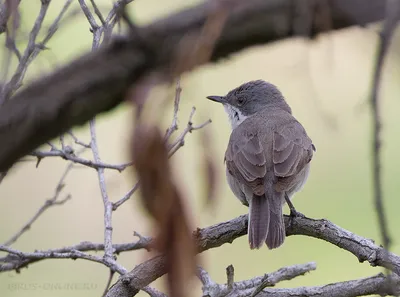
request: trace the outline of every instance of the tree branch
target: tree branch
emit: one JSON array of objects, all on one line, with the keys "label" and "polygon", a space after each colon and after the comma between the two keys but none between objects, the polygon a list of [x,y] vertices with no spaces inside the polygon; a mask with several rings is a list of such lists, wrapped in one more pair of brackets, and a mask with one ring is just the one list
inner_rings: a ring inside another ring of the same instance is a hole
[{"label": "tree branch", "polygon": [[[5,103],[0,110],[0,143],[8,143],[0,148],[0,172],[5,171],[20,158],[28,154],[45,142],[65,132],[73,126],[82,125],[99,113],[108,111],[122,102],[129,88],[147,75],[156,71],[164,72],[173,67],[183,36],[197,37],[208,17],[215,10],[215,5],[210,1],[163,19],[145,27],[139,28],[137,34],[132,34],[125,38],[119,38],[100,49],[85,55],[64,67],[26,87]],[[305,34],[293,30],[293,13],[299,6],[311,5],[309,1],[295,0],[268,1],[262,0],[250,0],[232,6],[227,21],[220,37],[217,41],[211,55],[211,61],[215,61],[250,46],[269,43],[286,38]],[[330,0],[331,22],[333,30],[377,21],[383,19],[386,1],[378,0],[370,0],[366,6],[364,0]],[[328,30],[324,27],[313,26],[310,35],[318,34]],[[315,12],[310,19],[315,20],[318,16]],[[186,46],[196,44],[185,42]]]},{"label": "tree branch", "polygon": [[[368,261],[373,266],[379,266],[387,268],[400,275],[400,257],[390,252],[387,253],[383,248],[373,243],[373,241],[354,234],[324,219],[317,220],[308,218],[291,218],[285,215],[286,232],[287,236],[296,235],[304,235],[324,240],[338,247],[348,251],[357,257],[360,262]],[[138,293],[140,289],[151,283],[166,273],[166,268],[164,256],[157,256],[136,266],[133,270],[121,277],[110,289],[106,296],[111,297],[124,297],[128,293],[134,295]],[[237,238],[247,234],[247,215],[243,215],[232,220],[214,225],[194,232],[194,236],[197,242],[198,252],[200,253],[209,249],[218,247],[226,243],[231,243]]]},{"label": "tree branch", "polygon": [[[382,273],[374,276],[360,279],[334,283],[320,286],[289,288],[270,288],[259,291],[254,291],[261,279],[271,279],[269,286],[273,286],[277,282],[295,277],[303,274],[307,272],[307,268],[299,265],[289,267],[285,267],[275,272],[249,280],[235,283],[234,286],[236,289],[230,292],[226,292],[226,285],[215,284],[211,280],[210,284],[204,283],[203,290],[203,296],[212,297],[285,297],[289,296],[294,297],[314,296],[321,297],[336,297],[334,296],[349,297],[371,295],[382,295],[380,296],[392,295],[397,296],[400,291],[400,279],[396,276],[392,286],[389,284],[390,280]],[[204,281],[204,274],[201,280]],[[316,267],[310,267],[311,269]]]},{"label": "tree branch", "polygon": [[284,280],[290,280],[298,276],[304,275],[306,273],[316,269],[316,264],[312,262],[308,263],[284,267],[274,272],[273,272],[247,280],[236,282],[232,284],[231,288],[226,284],[217,284],[211,280],[211,278],[207,275],[205,271],[200,269],[200,279],[203,284],[203,296],[218,297],[243,295],[243,292],[249,292],[248,296],[260,296],[260,292],[267,286],[271,287]]},{"label": "tree branch", "polygon": [[[39,261],[47,259],[47,255],[59,255],[59,257],[57,258],[72,259],[80,258],[73,253],[76,251],[80,252],[99,251],[104,251],[104,243],[83,242],[76,245],[72,246],[55,249],[52,249],[44,251],[38,251],[38,254],[34,257],[24,257],[25,253],[21,252],[17,255],[9,253],[6,257],[0,258],[0,272],[5,271],[19,270],[29,265]],[[135,234],[139,239],[135,242],[119,244],[113,244],[112,248],[114,252],[114,254],[141,249],[147,249],[152,239],[148,237],[144,237],[136,233]],[[0,245],[0,251],[8,252],[6,245]]]}]

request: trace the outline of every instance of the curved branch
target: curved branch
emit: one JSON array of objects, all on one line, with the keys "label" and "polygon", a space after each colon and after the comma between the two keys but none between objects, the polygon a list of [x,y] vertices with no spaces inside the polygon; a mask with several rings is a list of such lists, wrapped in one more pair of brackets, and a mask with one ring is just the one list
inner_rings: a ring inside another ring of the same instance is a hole
[{"label": "curved branch", "polygon": [[[355,234],[336,225],[325,219],[295,218],[291,218],[285,215],[285,223],[287,236],[296,235],[303,235],[321,239],[348,251],[355,255],[360,262],[368,261],[373,266],[379,266],[387,268],[400,275],[400,257],[392,253],[388,253],[381,247],[375,244],[372,240],[364,238]],[[111,297],[122,297],[135,295],[141,289],[166,273],[166,268],[164,256],[157,256],[136,266],[133,270],[121,277],[110,289],[106,296]],[[226,243],[232,243],[235,239],[247,234],[247,227],[248,219],[247,215],[243,215],[232,220],[214,225],[203,229],[199,229],[194,232],[194,236],[197,242],[199,254],[200,253],[209,249],[218,247]]]},{"label": "curved branch", "polygon": [[[28,154],[45,142],[67,131],[73,126],[82,125],[100,113],[108,111],[122,102],[130,87],[151,73],[160,72],[169,73],[181,51],[182,37],[198,37],[208,17],[215,10],[215,3],[210,1],[163,19],[141,29],[125,38],[119,38],[100,49],[85,55],[51,74],[29,85],[4,104],[0,110],[0,143],[5,144],[0,146],[0,172],[6,171],[10,167],[20,158]],[[211,61],[215,61],[250,46],[269,43],[286,38],[306,35],[300,30],[295,30],[294,26],[300,21],[311,22],[308,37],[329,30],[333,30],[383,20],[386,0],[369,0],[367,6],[364,0],[329,0],[330,21],[331,27],[317,25],[322,16],[315,12],[313,1],[293,0],[270,1],[260,0],[248,0],[232,6],[226,23],[211,55]],[[299,15],[298,11],[304,11],[304,8],[312,14]],[[185,46],[199,46],[194,42],[185,42]],[[190,52],[192,48],[185,48],[185,52]]]},{"label": "curved branch", "polygon": [[[288,296],[293,297],[300,297],[307,296],[311,297],[315,296],[320,297],[329,297],[336,296],[347,297],[373,295],[378,295],[385,296],[390,295],[397,296],[400,291],[400,281],[398,277],[389,286],[389,279],[383,274],[382,273],[366,278],[334,283],[320,286],[307,287],[285,288],[266,288],[259,292],[254,291],[257,285],[252,284],[252,280],[248,280],[248,286],[243,288],[238,289],[226,295],[227,294],[225,289],[226,285],[222,285],[211,283],[211,286],[203,286],[203,296],[216,297],[228,296],[231,297],[284,297]],[[270,275],[274,276],[278,272],[272,272]],[[261,277],[256,277],[255,279],[263,278]],[[234,284],[234,285],[239,284],[239,282]],[[287,267],[281,269],[283,270]]]}]

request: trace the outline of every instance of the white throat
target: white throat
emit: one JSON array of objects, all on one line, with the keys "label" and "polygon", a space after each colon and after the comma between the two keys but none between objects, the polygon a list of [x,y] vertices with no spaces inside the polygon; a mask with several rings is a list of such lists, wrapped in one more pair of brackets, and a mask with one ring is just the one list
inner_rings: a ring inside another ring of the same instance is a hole
[{"label": "white throat", "polygon": [[247,117],[248,116],[245,116],[236,108],[230,105],[226,104],[223,104],[224,108],[228,116],[232,129],[233,130],[243,122]]}]

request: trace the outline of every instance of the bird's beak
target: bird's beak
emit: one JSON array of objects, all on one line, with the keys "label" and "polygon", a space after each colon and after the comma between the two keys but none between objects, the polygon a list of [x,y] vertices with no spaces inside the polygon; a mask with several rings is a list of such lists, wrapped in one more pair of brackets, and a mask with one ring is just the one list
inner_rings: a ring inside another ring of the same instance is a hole
[{"label": "bird's beak", "polygon": [[221,96],[207,96],[206,98],[213,101],[224,104],[226,103],[226,101],[225,97]]}]

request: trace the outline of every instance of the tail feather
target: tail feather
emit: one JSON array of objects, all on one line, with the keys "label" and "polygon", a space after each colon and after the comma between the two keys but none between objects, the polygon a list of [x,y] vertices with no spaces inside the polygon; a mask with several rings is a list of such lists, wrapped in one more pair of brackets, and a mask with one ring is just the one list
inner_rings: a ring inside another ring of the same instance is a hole
[{"label": "tail feather", "polygon": [[260,196],[254,195],[250,201],[249,206],[249,217],[248,232],[250,248],[253,249],[259,249],[263,244],[267,238],[267,234],[269,229],[270,221],[270,215],[269,204],[265,196]]},{"label": "tail feather", "polygon": [[282,194],[274,191],[273,195],[267,199],[270,219],[269,220],[269,227],[266,239],[266,243],[269,249],[277,248],[282,245],[285,239],[285,228],[282,211],[282,198],[283,200]]}]

